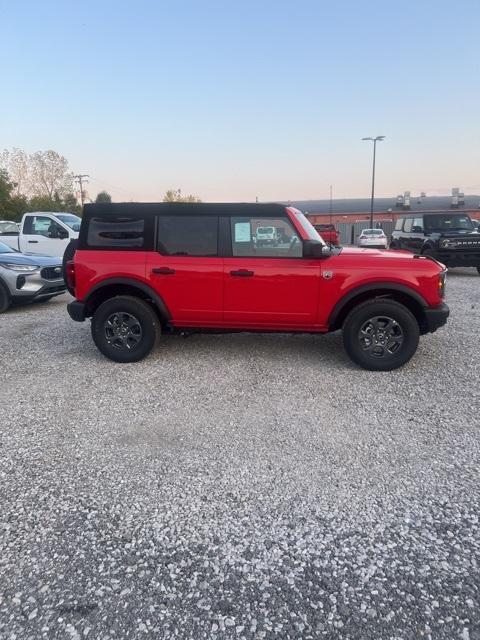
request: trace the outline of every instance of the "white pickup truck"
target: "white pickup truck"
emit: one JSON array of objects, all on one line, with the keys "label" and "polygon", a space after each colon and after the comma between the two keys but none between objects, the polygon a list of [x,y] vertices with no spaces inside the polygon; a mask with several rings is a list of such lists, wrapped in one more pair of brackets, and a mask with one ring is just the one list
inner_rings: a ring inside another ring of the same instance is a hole
[{"label": "white pickup truck", "polygon": [[23,215],[19,231],[9,230],[0,228],[0,242],[5,244],[23,253],[38,254],[45,256],[63,257],[65,249],[71,240],[77,239],[80,227],[81,218],[71,213],[57,212],[30,212]]}]

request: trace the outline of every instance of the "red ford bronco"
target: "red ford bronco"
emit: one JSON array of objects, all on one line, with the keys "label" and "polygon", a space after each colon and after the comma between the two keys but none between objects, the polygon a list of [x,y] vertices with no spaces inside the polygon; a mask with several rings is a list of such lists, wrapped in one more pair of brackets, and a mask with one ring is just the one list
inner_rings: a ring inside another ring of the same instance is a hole
[{"label": "red ford bronco", "polygon": [[[90,317],[93,340],[104,356],[119,362],[134,362],[142,359],[151,351],[162,332],[236,331],[324,333],[342,329],[345,349],[355,363],[369,370],[392,370],[406,363],[416,351],[420,334],[432,332],[446,323],[449,311],[444,301],[446,268],[433,258],[400,252],[327,246],[304,215],[294,208],[275,204],[235,204],[179,203],[141,204],[86,204],[74,257],[67,256],[65,269],[68,288],[77,299],[67,306],[72,320],[82,321]],[[274,228],[276,243],[258,243],[259,229]]]}]

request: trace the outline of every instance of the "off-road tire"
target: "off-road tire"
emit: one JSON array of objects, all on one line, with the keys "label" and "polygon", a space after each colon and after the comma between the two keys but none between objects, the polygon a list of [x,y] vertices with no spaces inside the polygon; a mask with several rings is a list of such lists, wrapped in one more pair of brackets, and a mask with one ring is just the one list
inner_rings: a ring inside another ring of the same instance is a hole
[{"label": "off-road tire", "polygon": [[10,304],[10,297],[7,290],[6,289],[2,283],[0,281],[0,314],[4,312],[9,308]]},{"label": "off-road tire", "polygon": [[[94,311],[91,323],[91,331],[94,342],[103,355],[112,360],[118,362],[127,363],[140,361],[149,354],[157,342],[161,329],[158,317],[150,305],[144,301],[134,296],[116,296],[105,301]],[[107,337],[109,319],[117,316],[121,317],[132,318],[138,322],[136,326],[138,343],[129,348],[114,345],[115,340]]]},{"label": "off-road tire", "polygon": [[[410,310],[400,303],[393,300],[376,298],[360,304],[352,309],[346,318],[343,325],[343,341],[346,352],[353,361],[363,368],[373,371],[389,371],[400,367],[410,360],[416,351],[418,345],[420,332],[418,322]],[[388,349],[379,345],[378,350],[385,352],[380,356],[365,347],[365,333],[361,333],[362,329],[374,318],[384,318],[393,320],[392,329],[398,334],[391,338],[393,347],[400,339],[401,333],[401,343],[396,346],[396,350],[390,353]]]}]

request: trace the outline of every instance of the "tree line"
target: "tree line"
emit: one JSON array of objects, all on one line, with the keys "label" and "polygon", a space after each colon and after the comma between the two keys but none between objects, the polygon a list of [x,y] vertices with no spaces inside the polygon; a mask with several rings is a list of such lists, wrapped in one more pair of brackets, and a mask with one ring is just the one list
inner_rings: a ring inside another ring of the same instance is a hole
[{"label": "tree line", "polygon": [[[68,161],[65,157],[53,150],[41,151],[29,154],[20,149],[14,148],[0,152],[0,219],[16,221],[20,220],[23,214],[29,211],[66,211],[81,215],[81,207],[76,196],[74,186],[74,173],[70,170]],[[199,198],[193,195],[183,195],[180,189],[169,189],[163,197],[163,202],[200,202]],[[102,191],[95,197],[95,202],[112,202],[111,197],[108,192]]]}]

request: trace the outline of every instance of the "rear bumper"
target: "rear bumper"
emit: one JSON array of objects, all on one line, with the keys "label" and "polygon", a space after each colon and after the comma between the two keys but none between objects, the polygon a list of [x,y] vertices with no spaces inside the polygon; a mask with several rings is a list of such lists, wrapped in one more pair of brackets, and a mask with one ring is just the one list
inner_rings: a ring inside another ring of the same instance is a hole
[{"label": "rear bumper", "polygon": [[84,303],[77,300],[75,300],[67,304],[67,309],[69,316],[70,314],[71,319],[77,322],[83,322],[86,317],[86,306]]},{"label": "rear bumper", "polygon": [[427,326],[427,332],[434,332],[440,327],[446,324],[450,312],[448,305],[443,303],[438,307],[425,309],[425,314]]}]

